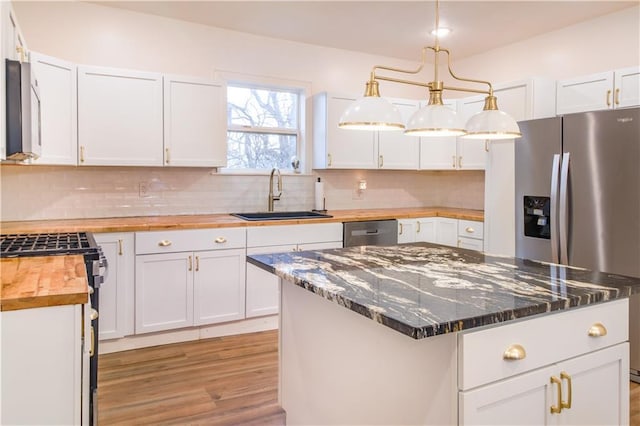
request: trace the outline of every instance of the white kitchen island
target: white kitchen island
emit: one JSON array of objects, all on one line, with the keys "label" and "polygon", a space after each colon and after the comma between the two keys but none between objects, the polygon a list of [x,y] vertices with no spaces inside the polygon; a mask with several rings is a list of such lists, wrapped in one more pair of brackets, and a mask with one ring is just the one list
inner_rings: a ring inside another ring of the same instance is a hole
[{"label": "white kitchen island", "polygon": [[371,247],[250,256],[249,261],[281,277],[280,360],[280,402],[287,414],[287,424],[625,424],[629,423],[628,342],[628,295],[640,291],[640,280],[517,259],[486,256],[477,252],[422,243],[387,247]]}]

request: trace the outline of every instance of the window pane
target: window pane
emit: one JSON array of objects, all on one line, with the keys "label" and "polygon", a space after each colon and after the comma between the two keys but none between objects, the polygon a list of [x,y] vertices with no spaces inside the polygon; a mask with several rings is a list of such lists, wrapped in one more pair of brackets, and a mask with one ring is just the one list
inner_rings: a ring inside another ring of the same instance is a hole
[{"label": "window pane", "polygon": [[297,139],[296,135],[266,134],[262,134],[243,132],[230,132],[227,133],[228,143],[227,168],[236,169],[242,168],[255,169],[269,169],[277,167],[283,170],[292,170],[291,158],[296,155]]},{"label": "window pane", "polygon": [[298,94],[294,92],[243,87],[228,86],[227,91],[228,125],[240,125],[256,127],[298,129]]}]

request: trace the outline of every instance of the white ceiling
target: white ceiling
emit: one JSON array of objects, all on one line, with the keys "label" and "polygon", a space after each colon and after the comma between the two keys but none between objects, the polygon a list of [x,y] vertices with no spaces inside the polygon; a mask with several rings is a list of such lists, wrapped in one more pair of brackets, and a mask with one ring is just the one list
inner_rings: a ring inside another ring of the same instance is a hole
[{"label": "white ceiling", "polygon": [[[113,1],[95,2],[103,5],[163,16],[238,31],[282,39],[417,61],[422,46],[434,44],[430,31],[434,28],[435,14],[435,2],[431,1],[179,1]],[[454,31],[441,41],[441,46],[450,49],[454,58],[459,59],[603,15],[640,4],[637,0],[626,1],[471,1],[445,0],[440,2],[440,22]]]}]

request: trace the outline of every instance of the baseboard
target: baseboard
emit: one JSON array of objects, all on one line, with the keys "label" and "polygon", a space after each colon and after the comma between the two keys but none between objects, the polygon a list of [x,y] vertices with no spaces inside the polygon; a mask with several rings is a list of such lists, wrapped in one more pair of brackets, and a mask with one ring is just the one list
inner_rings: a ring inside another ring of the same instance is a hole
[{"label": "baseboard", "polygon": [[184,342],[231,335],[250,333],[269,330],[278,329],[279,323],[278,314],[268,316],[243,320],[220,324],[184,329],[130,336],[117,339],[104,340],[99,342],[99,353],[104,354],[153,346]]}]

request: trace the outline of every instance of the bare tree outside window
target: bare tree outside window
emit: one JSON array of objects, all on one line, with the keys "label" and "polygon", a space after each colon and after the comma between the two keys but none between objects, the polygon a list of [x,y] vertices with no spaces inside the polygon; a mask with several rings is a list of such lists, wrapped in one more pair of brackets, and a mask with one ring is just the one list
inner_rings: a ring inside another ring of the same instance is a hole
[{"label": "bare tree outside window", "polygon": [[276,167],[284,170],[292,168],[291,161],[292,157],[297,155],[299,131],[299,93],[291,90],[270,89],[247,86],[239,86],[229,85],[227,91],[228,142],[227,167],[233,169],[269,169]]}]

